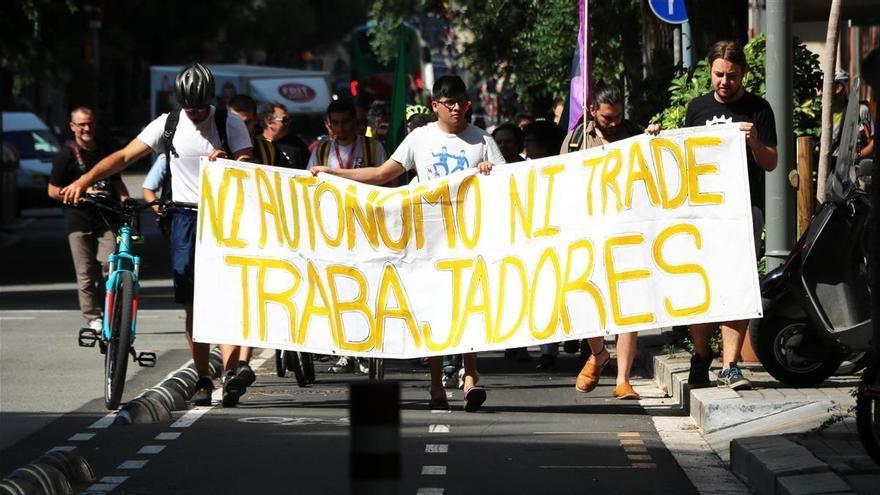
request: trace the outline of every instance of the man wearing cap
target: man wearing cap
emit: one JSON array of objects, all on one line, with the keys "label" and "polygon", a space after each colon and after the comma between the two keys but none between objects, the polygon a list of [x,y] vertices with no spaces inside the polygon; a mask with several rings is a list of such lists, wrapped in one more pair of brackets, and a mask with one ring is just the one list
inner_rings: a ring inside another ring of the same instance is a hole
[{"label": "man wearing cap", "polygon": [[[847,71],[839,69],[835,73],[832,98],[833,121],[832,140],[832,156],[837,158],[839,149],[848,101],[849,91],[849,75]],[[859,112],[859,133],[858,146],[859,158],[865,158],[870,157],[873,149],[873,124],[870,117],[870,113],[866,105],[860,105]]]}]

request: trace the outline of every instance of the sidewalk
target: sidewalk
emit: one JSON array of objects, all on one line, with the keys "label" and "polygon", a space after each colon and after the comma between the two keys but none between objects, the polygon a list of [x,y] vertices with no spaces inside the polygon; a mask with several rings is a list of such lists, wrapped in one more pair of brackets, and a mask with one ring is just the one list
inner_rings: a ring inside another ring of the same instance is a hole
[{"label": "sidewalk", "polygon": [[[744,368],[744,374],[755,386],[754,390],[740,391],[715,387],[691,390],[687,384],[690,354],[683,351],[670,352],[656,341],[653,347],[644,346],[644,358],[652,361],[655,381],[662,391],[676,400],[689,415],[705,440],[734,473],[759,494],[805,494],[843,493],[880,494],[880,466],[869,457],[862,447],[855,429],[853,392],[858,383],[859,375],[834,376],[818,387],[795,389],[778,382],[759,366]],[[715,361],[712,374],[720,369],[720,363]]]}]

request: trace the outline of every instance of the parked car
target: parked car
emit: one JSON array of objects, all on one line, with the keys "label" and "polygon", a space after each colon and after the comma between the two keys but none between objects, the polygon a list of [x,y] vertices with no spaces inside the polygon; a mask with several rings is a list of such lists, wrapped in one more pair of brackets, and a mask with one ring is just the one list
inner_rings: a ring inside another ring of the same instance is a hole
[{"label": "parked car", "polygon": [[2,112],[2,140],[18,154],[20,163],[16,179],[16,184],[20,208],[51,206],[58,204],[47,197],[48,180],[52,168],[53,158],[60,148],[58,140],[48,127],[41,119],[31,112]]}]

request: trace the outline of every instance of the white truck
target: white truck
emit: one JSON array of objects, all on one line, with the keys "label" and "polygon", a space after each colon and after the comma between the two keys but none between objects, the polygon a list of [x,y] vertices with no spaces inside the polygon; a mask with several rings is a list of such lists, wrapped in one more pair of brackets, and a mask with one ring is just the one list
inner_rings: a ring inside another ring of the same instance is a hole
[{"label": "white truck", "polygon": [[[274,67],[236,64],[208,64],[215,77],[217,96],[217,101],[222,107],[236,94],[247,94],[256,100],[258,104],[272,102],[282,103],[291,114],[323,114],[331,100],[329,72]],[[174,96],[174,81],[182,66],[152,66],[151,71],[151,118],[179,107]]]}]

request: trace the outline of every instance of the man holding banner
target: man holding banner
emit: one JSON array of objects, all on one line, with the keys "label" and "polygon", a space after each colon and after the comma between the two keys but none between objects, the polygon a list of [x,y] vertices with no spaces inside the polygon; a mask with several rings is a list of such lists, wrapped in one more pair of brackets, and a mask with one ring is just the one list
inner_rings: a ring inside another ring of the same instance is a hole
[{"label": "man holding banner", "polygon": [[[746,133],[747,154],[747,169],[751,198],[756,257],[759,255],[761,232],[763,228],[764,188],[764,173],[773,171],[777,165],[777,140],[774,115],[771,107],[766,100],[745,90],[741,84],[748,69],[744,51],[737,41],[719,41],[713,45],[708,56],[713,92],[693,99],[688,105],[685,122],[686,127],[740,122],[740,130]],[[748,320],[721,322],[723,368],[719,376],[719,386],[727,386],[733,389],[748,389],[752,384],[743,376],[736,363],[743,346]],[[709,385],[708,371],[712,360],[709,343],[712,331],[719,325],[715,323],[690,325],[695,352],[691,360],[689,383],[694,387]]]},{"label": "man holding banner", "polygon": [[[385,184],[410,170],[415,169],[421,182],[444,177],[458,171],[474,168],[487,175],[494,165],[504,164],[505,160],[491,136],[467,122],[466,114],[471,104],[467,97],[467,88],[460,77],[448,75],[438,79],[434,85],[432,107],[439,117],[437,121],[416,129],[408,135],[388,160],[379,167],[366,168],[335,169],[322,166],[311,168],[313,174],[326,173],[361,182],[377,185]],[[465,353],[464,358],[464,409],[468,412],[476,412],[486,400],[486,390],[477,386],[478,376],[475,353]],[[449,407],[442,381],[442,362],[440,357],[431,357],[430,409],[448,409]]]}]

